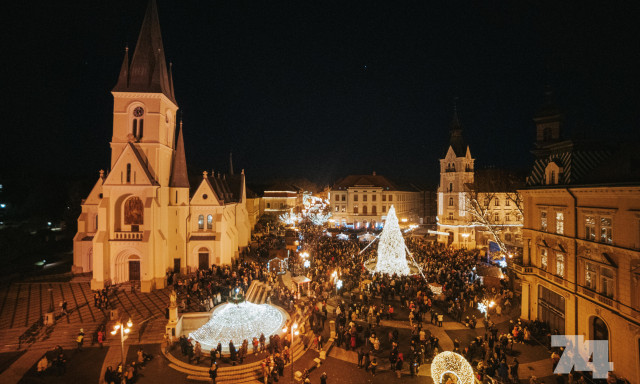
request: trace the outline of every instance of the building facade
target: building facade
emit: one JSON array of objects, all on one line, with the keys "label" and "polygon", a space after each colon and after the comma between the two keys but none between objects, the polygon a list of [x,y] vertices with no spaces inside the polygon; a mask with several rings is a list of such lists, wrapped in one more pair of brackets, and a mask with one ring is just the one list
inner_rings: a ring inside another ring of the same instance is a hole
[{"label": "building facade", "polygon": [[500,249],[518,251],[522,245],[521,237],[522,217],[519,207],[520,198],[515,190],[511,191],[508,183],[503,182],[507,173],[493,170],[486,170],[477,174],[475,167],[475,160],[471,155],[469,147],[463,140],[462,129],[457,112],[455,111],[450,127],[451,131],[449,144],[445,157],[440,160],[440,180],[437,192],[437,241],[455,248],[483,248],[488,249],[491,242],[495,242]]},{"label": "building facade", "polygon": [[205,172],[197,187],[192,190],[188,178],[181,122],[176,136],[176,118],[178,106],[175,98],[171,73],[167,69],[155,2],[150,0],[131,61],[127,50],[116,85],[112,91],[114,97],[113,132],[111,143],[111,161],[109,173],[100,171],[100,176],[87,198],[82,203],[82,212],[78,219],[78,232],[74,238],[74,255],[73,272],[78,273],[92,272],[91,289],[100,289],[107,285],[130,281],[140,285],[142,292],[165,287],[167,271],[186,271],[218,264],[229,264],[238,254],[239,250],[248,245],[251,227],[245,205],[246,199],[244,170],[240,175],[209,175]]},{"label": "building facade", "polygon": [[522,318],[545,321],[560,334],[582,335],[585,340],[609,340],[609,361],[614,362],[614,372],[633,382],[640,382],[640,174],[635,166],[640,159],[632,144],[609,148],[600,143],[586,143],[560,139],[562,115],[548,102],[536,118],[537,139],[534,152],[536,159],[525,188],[520,191],[524,202],[523,259],[512,266],[521,283],[522,296]]},{"label": "building facade", "polygon": [[421,206],[424,196],[415,188],[400,188],[384,176],[378,175],[375,172],[371,175],[351,175],[337,181],[330,190],[329,197],[333,227],[344,227],[357,229],[362,228],[382,228],[388,209],[393,205],[396,210],[396,214],[401,224],[418,224],[420,220],[420,214],[423,210]]}]

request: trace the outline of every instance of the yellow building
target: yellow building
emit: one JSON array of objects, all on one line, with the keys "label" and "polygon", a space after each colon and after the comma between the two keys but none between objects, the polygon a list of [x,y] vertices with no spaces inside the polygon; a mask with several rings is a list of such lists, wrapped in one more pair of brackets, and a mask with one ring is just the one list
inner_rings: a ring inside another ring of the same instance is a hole
[{"label": "yellow building", "polygon": [[513,175],[505,171],[493,170],[475,171],[474,159],[462,136],[462,127],[455,109],[450,128],[451,132],[449,145],[445,157],[440,160],[440,180],[437,192],[437,238],[439,242],[455,248],[488,248],[490,242],[496,242],[501,248],[520,249],[522,245],[521,238],[522,215],[519,208],[520,197],[505,180]]},{"label": "yellow building", "polygon": [[131,61],[126,51],[116,86],[112,91],[114,98],[113,128],[110,171],[105,174],[102,170],[98,180],[87,198],[82,202],[82,212],[78,220],[78,232],[74,239],[74,273],[92,272],[91,289],[99,289],[107,285],[130,281],[139,282],[142,292],[164,287],[166,273],[171,270],[183,272],[216,264],[229,264],[248,243],[251,227],[247,211],[244,170],[240,175],[209,175],[205,172],[197,187],[192,191],[188,180],[183,138],[182,123],[176,138],[176,118],[178,107],[175,97],[171,72],[167,69],[155,2],[150,0]]},{"label": "yellow building", "polygon": [[609,149],[600,144],[594,145],[560,139],[562,115],[548,103],[535,119],[537,127],[536,159],[526,187],[520,190],[524,204],[523,259],[512,266],[520,280],[522,293],[522,318],[546,321],[561,334],[582,335],[586,339],[609,340],[609,358],[614,364],[614,372],[633,382],[640,382],[640,175],[636,166],[640,158],[632,144]]},{"label": "yellow building", "polygon": [[334,184],[329,193],[329,198],[333,225],[337,227],[364,228],[381,228],[391,205],[395,206],[396,214],[401,223],[412,224],[418,224],[422,210],[422,193],[415,188],[411,187],[401,188],[384,176],[378,175],[375,172],[371,175],[351,175],[339,180]]}]

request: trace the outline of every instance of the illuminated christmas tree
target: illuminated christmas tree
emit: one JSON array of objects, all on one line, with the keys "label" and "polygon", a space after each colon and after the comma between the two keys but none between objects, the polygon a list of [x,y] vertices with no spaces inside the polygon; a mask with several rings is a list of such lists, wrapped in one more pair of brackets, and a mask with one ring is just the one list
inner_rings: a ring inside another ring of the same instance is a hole
[{"label": "illuminated christmas tree", "polygon": [[410,269],[406,257],[405,244],[395,211],[393,204],[389,209],[384,227],[379,239],[377,263],[376,262],[375,272],[388,274],[409,275]]}]

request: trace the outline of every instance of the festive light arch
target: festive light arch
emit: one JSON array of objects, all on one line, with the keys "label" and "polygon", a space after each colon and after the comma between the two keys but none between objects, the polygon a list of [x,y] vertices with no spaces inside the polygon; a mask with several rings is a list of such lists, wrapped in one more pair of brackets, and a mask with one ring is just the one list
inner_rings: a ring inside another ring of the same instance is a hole
[{"label": "festive light arch", "polygon": [[456,353],[448,351],[446,351],[439,354],[433,359],[431,367],[431,375],[435,384],[443,384],[444,382],[443,378],[447,374],[453,374],[457,379],[457,384],[474,384],[474,375],[472,367],[464,357]]}]

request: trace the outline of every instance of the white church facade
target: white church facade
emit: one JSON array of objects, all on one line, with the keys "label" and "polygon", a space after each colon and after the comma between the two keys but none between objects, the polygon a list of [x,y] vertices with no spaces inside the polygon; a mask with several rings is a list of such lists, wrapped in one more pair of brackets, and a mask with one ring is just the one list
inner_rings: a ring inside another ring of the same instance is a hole
[{"label": "white church facade", "polygon": [[188,179],[182,127],[176,120],[178,106],[175,98],[171,72],[167,68],[155,1],[150,1],[131,61],[126,51],[117,84],[112,91],[114,98],[113,127],[110,172],[100,171],[100,177],[86,199],[82,203],[82,212],[78,220],[78,231],[74,239],[73,273],[92,273],[91,288],[96,289],[129,281],[139,284],[143,293],[166,286],[167,271],[185,272],[218,264],[230,264],[250,242],[251,226],[246,206],[245,172],[234,175],[232,166],[228,175],[210,175],[206,172],[193,190]]}]

